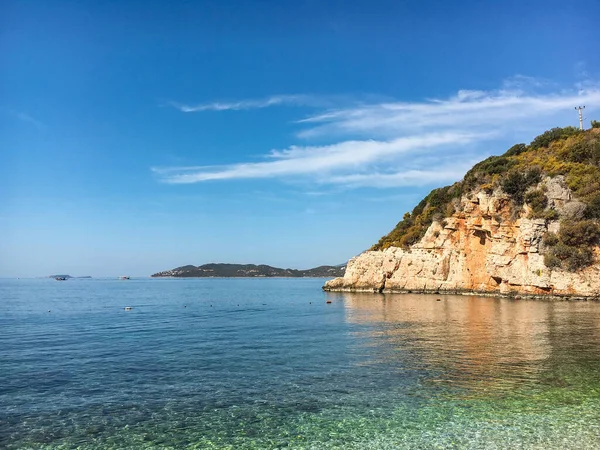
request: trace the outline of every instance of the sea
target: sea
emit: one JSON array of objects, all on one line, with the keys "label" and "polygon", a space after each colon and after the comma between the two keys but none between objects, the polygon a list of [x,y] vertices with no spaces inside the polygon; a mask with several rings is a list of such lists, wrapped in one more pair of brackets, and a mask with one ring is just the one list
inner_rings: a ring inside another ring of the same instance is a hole
[{"label": "sea", "polygon": [[600,449],[600,302],[522,300],[474,296],[323,293],[324,279],[134,279],[128,280],[106,279],[22,279],[0,280],[0,449],[554,449]]}]

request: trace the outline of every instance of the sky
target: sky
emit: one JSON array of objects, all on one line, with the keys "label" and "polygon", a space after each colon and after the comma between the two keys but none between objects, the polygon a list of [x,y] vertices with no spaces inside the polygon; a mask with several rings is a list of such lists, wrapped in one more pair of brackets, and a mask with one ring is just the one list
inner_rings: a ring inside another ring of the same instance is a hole
[{"label": "sky", "polygon": [[182,265],[215,262],[252,263],[302,269],[324,264],[341,264],[373,245],[432,189],[458,181],[473,164],[555,126],[579,125],[575,106],[584,105],[585,125],[600,117],[600,3],[596,1],[351,1],[26,1],[3,0],[0,9],[0,277],[44,276],[55,273],[98,276],[145,276]]}]

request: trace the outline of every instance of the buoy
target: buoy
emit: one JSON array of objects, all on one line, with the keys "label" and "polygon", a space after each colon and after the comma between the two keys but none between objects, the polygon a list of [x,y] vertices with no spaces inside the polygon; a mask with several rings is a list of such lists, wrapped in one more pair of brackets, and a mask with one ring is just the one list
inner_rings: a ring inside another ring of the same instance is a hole
[{"label": "buoy", "polygon": [[187,305],[184,305],[184,308],[187,308]]},{"label": "buoy", "polygon": [[126,311],[131,311],[132,309],[132,307],[128,306],[124,308]]},{"label": "buoy", "polygon": [[51,312],[51,310],[47,310],[47,312]]}]

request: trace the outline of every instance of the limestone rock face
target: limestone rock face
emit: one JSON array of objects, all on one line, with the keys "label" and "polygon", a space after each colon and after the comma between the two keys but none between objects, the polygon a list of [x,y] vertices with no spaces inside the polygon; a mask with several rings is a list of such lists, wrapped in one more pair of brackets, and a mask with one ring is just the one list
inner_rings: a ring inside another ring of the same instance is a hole
[{"label": "limestone rock face", "polygon": [[[544,245],[541,238],[547,231],[558,232],[559,222],[527,218],[528,208],[524,207],[519,217],[514,218],[508,197],[500,191],[491,193],[481,192],[461,198],[459,212],[439,222],[433,222],[420,242],[407,249],[391,247],[383,251],[367,251],[349,261],[344,277],[326,282],[324,290],[335,291],[484,293],[553,296],[600,297],[600,265],[596,264],[576,273],[546,267],[544,263]],[[560,177],[544,180],[547,190],[548,201],[563,217],[577,213],[579,202],[573,199],[569,190]],[[600,256],[600,249],[595,248],[596,257]]]}]

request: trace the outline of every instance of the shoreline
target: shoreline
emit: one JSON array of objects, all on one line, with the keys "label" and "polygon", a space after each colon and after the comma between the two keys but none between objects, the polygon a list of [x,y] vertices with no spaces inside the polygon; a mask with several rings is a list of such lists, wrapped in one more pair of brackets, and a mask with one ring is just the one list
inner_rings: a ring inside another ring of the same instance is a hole
[{"label": "shoreline", "polygon": [[428,295],[454,295],[473,296],[492,297],[509,298],[517,300],[522,299],[561,301],[589,301],[600,302],[600,295],[590,296],[585,296],[573,294],[536,294],[512,292],[507,293],[469,290],[408,290],[386,289],[380,290],[376,288],[327,288],[323,285],[322,289],[324,292],[353,293],[386,294],[405,294]]},{"label": "shoreline", "polygon": [[206,279],[210,278],[217,279],[277,279],[335,279],[335,277],[311,277],[309,276],[297,277],[287,276],[289,277],[279,276],[221,276],[208,276],[196,277],[192,276],[188,277],[164,276],[157,277],[151,276],[148,278],[159,279]]}]

